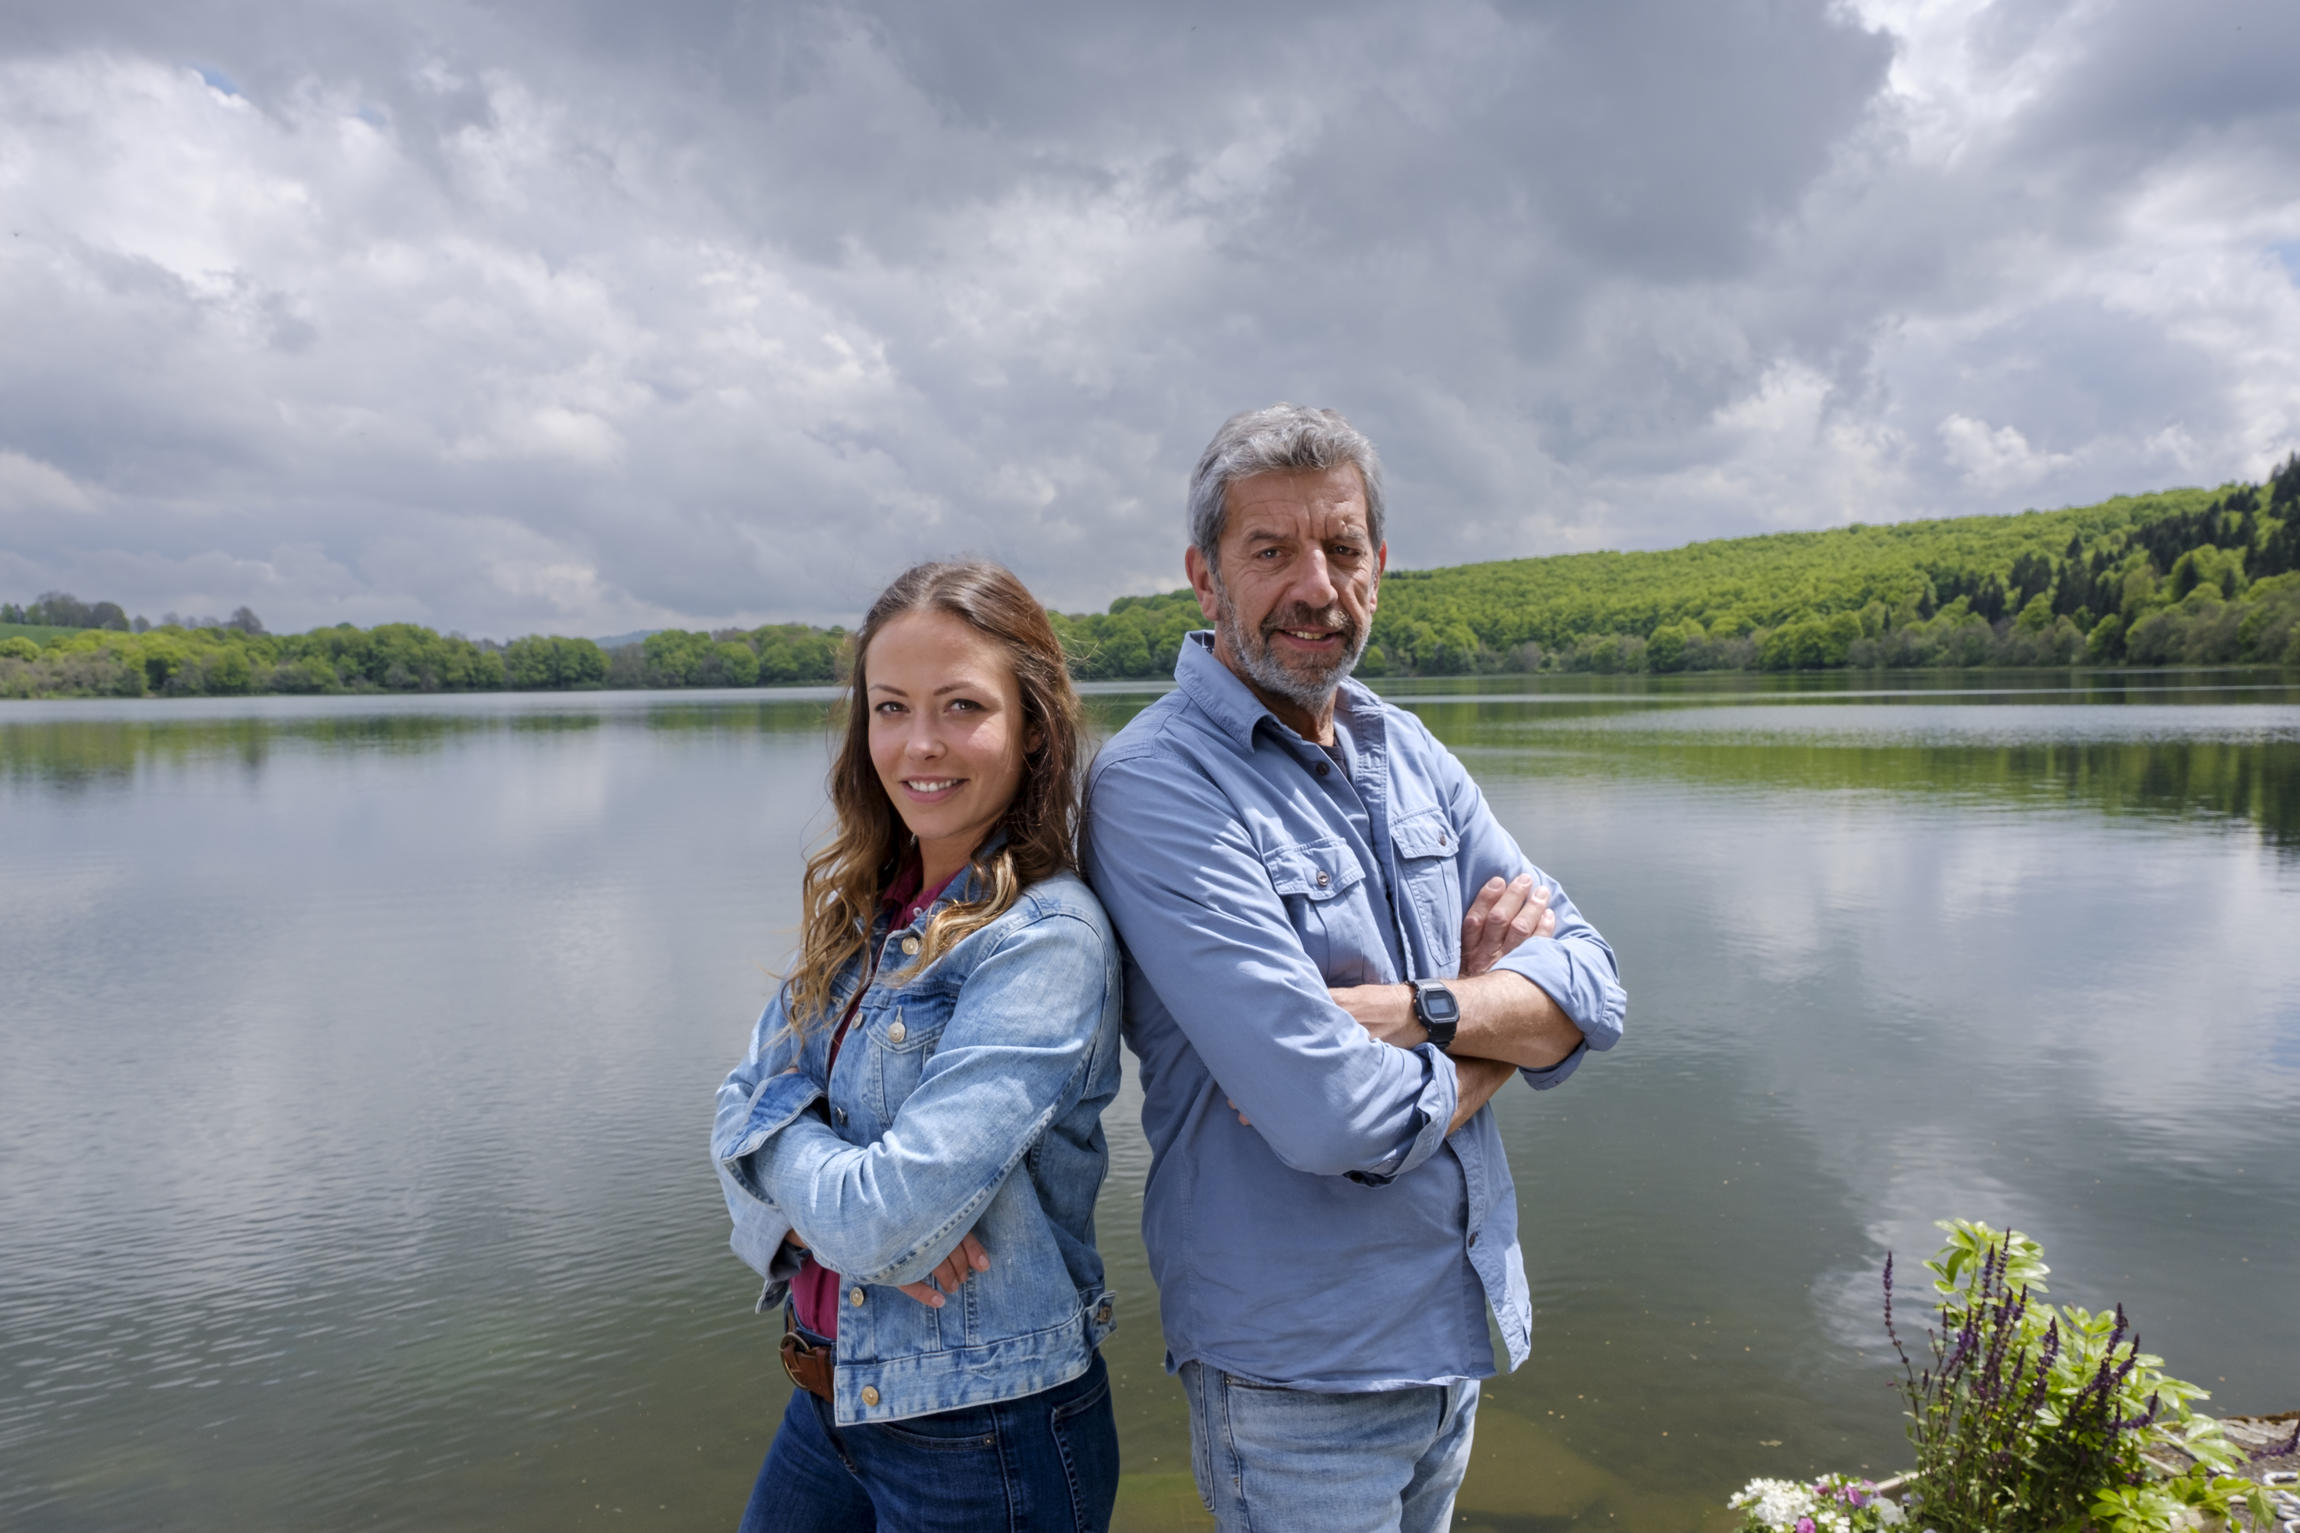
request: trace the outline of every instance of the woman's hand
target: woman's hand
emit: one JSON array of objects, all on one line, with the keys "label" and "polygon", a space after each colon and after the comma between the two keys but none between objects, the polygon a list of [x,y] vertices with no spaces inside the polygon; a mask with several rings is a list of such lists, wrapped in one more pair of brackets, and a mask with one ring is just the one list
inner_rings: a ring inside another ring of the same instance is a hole
[{"label": "woman's hand", "polygon": [[990,1265],[989,1257],[976,1235],[970,1230],[934,1270],[929,1280],[901,1285],[900,1291],[930,1308],[941,1308],[946,1303],[944,1293],[955,1294],[963,1283],[977,1272],[987,1271]]},{"label": "woman's hand", "polygon": [[[899,1291],[930,1308],[944,1307],[946,1293],[953,1294],[976,1272],[987,1271],[990,1265],[989,1257],[976,1235],[970,1230],[935,1269],[928,1280],[901,1285]],[[787,1242],[803,1252],[809,1244],[793,1229],[786,1233]],[[800,1067],[794,1064],[781,1073],[798,1073]]]}]

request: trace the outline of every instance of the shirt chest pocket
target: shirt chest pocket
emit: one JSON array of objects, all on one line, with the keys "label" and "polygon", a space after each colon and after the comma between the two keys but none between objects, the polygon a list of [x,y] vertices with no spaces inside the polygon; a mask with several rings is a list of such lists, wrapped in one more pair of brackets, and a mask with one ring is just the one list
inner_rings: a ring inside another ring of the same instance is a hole
[{"label": "shirt chest pocket", "polygon": [[1388,967],[1386,947],[1373,910],[1371,886],[1358,856],[1338,837],[1270,847],[1262,854],[1274,891],[1282,897],[1306,953],[1331,987],[1383,982]]},{"label": "shirt chest pocket", "polygon": [[1457,974],[1460,955],[1461,920],[1465,910],[1457,858],[1459,843],[1450,820],[1441,807],[1401,814],[1392,823],[1391,832],[1403,910],[1409,910],[1422,931],[1426,952],[1431,956],[1434,976],[1447,977]]},{"label": "shirt chest pocket", "polygon": [[919,1085],[925,1067],[949,1020],[950,1008],[942,996],[899,996],[863,1023],[863,1040],[869,1052],[870,1084],[881,1125],[890,1125],[897,1111]]}]

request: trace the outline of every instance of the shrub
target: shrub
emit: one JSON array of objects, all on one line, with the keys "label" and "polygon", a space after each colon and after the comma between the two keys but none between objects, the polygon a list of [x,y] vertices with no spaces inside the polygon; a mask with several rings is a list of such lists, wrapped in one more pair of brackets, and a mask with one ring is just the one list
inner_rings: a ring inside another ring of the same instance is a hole
[{"label": "shrub", "polygon": [[1903,1367],[1921,1523],[1941,1533],[2054,1533],[2099,1520],[2104,1529],[2170,1527],[2170,1523],[2105,1521],[2121,1505],[2142,1516],[2153,1503],[2118,1494],[2148,1482],[2144,1448],[2176,1447],[2198,1463],[2161,1495],[2225,1511],[2255,1486],[2217,1474],[2238,1462],[2217,1422],[2190,1409],[2207,1392],[2161,1372],[2162,1359],[2142,1352],[2121,1305],[2112,1316],[2044,1303],[2046,1267],[2036,1241],[1969,1221],[1943,1221],[1950,1240],[1926,1267],[1934,1274],[1939,1328],[1929,1331],[1923,1365],[1910,1358],[1892,1324],[1892,1261],[1885,1268],[1885,1325]]}]

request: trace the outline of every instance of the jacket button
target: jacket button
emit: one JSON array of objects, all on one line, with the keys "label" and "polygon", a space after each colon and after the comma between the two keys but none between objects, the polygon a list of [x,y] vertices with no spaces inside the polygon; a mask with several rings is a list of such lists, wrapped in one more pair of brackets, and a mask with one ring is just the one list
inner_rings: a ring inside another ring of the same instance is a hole
[{"label": "jacket button", "polygon": [[875,1387],[866,1385],[860,1392],[862,1403],[867,1407],[876,1407],[881,1397]]},{"label": "jacket button", "polygon": [[1329,873],[1322,870],[1316,874],[1315,881],[1316,885],[1321,888],[1329,887],[1331,880]]},{"label": "jacket button", "polygon": [[857,1286],[849,1290],[849,1301],[851,1305],[858,1307],[863,1305],[865,1301],[864,1288]]},{"label": "jacket button", "polygon": [[906,936],[901,943],[901,950],[907,956],[914,956],[919,952],[920,946],[919,939],[915,936]]},{"label": "jacket button", "polygon": [[890,1025],[887,1034],[888,1041],[893,1044],[899,1044],[903,1042],[906,1036],[906,1026],[898,1019]]}]

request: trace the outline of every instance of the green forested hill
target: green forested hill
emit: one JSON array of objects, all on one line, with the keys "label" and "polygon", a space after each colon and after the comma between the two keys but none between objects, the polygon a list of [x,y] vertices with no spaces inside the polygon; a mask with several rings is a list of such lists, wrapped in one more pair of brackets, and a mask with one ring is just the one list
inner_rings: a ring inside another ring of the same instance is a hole
[{"label": "green forested hill", "polygon": [[2090,574],[2094,555],[2112,549],[2135,522],[2198,509],[2213,499],[2202,491],[2118,500],[2082,509],[1769,535],[1701,543],[1663,552],[1578,554],[1399,573],[1384,592],[1384,607],[1404,640],[1407,626],[1466,624],[1484,645],[1502,651],[1530,640],[1558,652],[1593,634],[1651,635],[1659,628],[1693,619],[1710,635],[1741,635],[1836,613],[1857,613],[1872,602],[1914,618],[1962,594],[1991,620],[2005,615],[2072,562]]},{"label": "green forested hill", "polygon": [[[1393,572],[1386,578],[1364,674],[1449,674],[1491,669],[1649,670],[2068,663],[2083,659],[2151,663],[2300,662],[2293,642],[2300,586],[2300,455],[2264,484],[2121,497],[2090,507],[1717,540],[1659,552],[1598,552]],[[1107,614],[1062,620],[1082,675],[1162,675],[1184,630],[1202,625],[1194,599],[1180,593],[1116,602]]]},{"label": "green forested hill", "polygon": [[[1717,540],[1659,552],[1598,552],[1389,573],[1361,674],[1377,677],[1519,670],[1677,671],[1687,669],[2267,663],[2300,666],[2300,453],[2263,483],[2115,498],[2096,506]],[[846,632],[793,624],[702,633],[668,630],[608,651],[586,638],[532,636],[499,646],[404,623],[274,636],[244,607],[228,621],[151,627],[111,604],[51,593],[24,607],[0,604],[0,697],[766,685],[831,681],[843,672]],[[1082,678],[1168,677],[1183,635],[1204,622],[1187,591],[1115,600],[1104,614],[1049,614]]]}]

